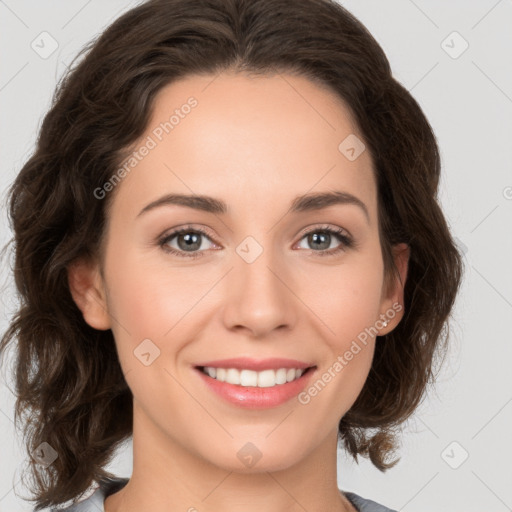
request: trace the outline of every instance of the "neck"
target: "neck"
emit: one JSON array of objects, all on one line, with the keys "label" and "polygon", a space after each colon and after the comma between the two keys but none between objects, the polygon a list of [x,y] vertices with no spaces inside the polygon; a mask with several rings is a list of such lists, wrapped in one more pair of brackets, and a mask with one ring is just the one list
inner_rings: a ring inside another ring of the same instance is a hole
[{"label": "neck", "polygon": [[138,407],[134,401],[133,453],[133,473],[125,487],[105,500],[105,512],[133,512],[143,510],[155,512],[216,512],[220,510],[224,512],[260,512],[264,510],[268,512],[316,512],[352,512],[356,510],[339,490],[337,484],[337,431],[331,432],[314,450],[299,457],[294,464],[278,468],[276,464],[265,464],[265,453],[252,468],[246,468],[238,461],[234,468],[220,467],[211,463],[197,453],[193,453],[161,430]]}]

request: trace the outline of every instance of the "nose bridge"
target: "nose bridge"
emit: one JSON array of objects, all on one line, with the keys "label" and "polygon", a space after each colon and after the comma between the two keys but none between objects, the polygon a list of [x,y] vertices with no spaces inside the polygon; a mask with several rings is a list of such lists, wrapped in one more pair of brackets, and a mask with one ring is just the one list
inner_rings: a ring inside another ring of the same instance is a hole
[{"label": "nose bridge", "polygon": [[286,284],[287,278],[282,258],[270,246],[271,235],[265,238],[265,246],[253,237],[248,235],[235,249],[234,262],[234,268],[229,274],[227,301],[224,320],[228,328],[238,327],[242,326],[252,331],[254,335],[261,336],[276,328],[285,326],[290,327],[295,320],[294,311],[296,300]]}]

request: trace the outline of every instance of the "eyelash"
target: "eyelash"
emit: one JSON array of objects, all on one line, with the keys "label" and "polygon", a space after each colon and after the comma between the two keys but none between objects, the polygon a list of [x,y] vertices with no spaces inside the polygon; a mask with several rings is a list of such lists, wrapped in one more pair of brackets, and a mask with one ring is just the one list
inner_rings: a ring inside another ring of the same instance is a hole
[{"label": "eyelash", "polygon": [[[355,242],[342,228],[334,228],[327,226],[320,226],[312,229],[302,234],[300,240],[313,233],[325,233],[333,235],[341,242],[339,246],[334,249],[317,251],[311,250],[316,255],[324,257],[327,256],[334,256],[341,252],[355,247]],[[179,235],[185,233],[193,233],[200,234],[211,240],[209,233],[200,228],[194,228],[190,226],[186,226],[165,235],[157,241],[159,245],[165,252],[175,255],[179,257],[192,258],[202,257],[203,251],[189,252],[176,250],[167,246],[170,240]]]}]

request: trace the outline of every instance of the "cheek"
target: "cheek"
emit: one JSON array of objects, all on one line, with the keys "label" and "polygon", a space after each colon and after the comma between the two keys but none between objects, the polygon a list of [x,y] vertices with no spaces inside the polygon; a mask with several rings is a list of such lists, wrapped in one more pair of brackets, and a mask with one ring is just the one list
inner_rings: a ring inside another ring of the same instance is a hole
[{"label": "cheek", "polygon": [[360,258],[357,262],[355,257],[352,264],[345,264],[317,271],[314,279],[309,278],[300,296],[307,298],[307,304],[311,309],[325,325],[330,335],[326,337],[338,345],[341,350],[348,340],[352,340],[367,328],[373,326],[379,317],[381,299],[383,272],[382,262],[378,259]]},{"label": "cheek", "polygon": [[[170,343],[172,339],[172,352],[165,355],[172,358],[180,349],[197,329],[198,313],[203,305],[201,299],[211,288],[216,279],[211,272],[200,271],[198,266],[191,268],[151,264],[149,259],[131,252],[129,248],[124,251],[112,251],[107,262],[108,268],[108,309],[113,319],[112,328],[121,361],[125,370],[139,366],[139,362],[134,357],[143,341],[149,338],[156,346],[155,353],[169,351]],[[164,358],[157,362],[162,365]]]},{"label": "cheek", "polygon": [[[382,279],[382,267],[378,261],[369,261],[364,264],[341,266],[325,275],[317,275],[314,283],[310,281],[302,293],[310,298],[309,305],[319,319],[317,323],[324,334],[322,338],[324,346],[321,368],[317,377],[299,398],[300,403],[306,405],[310,412],[319,418],[330,418],[326,423],[330,425],[337,423],[344,413],[349,410],[359,395],[364,385],[371,367],[375,345],[375,334],[372,329],[379,317]],[[325,293],[321,293],[322,285]]]},{"label": "cheek", "polygon": [[108,263],[109,287],[109,308],[113,315],[131,332],[146,336],[152,335],[158,337],[163,336],[203,293],[202,282],[206,286],[211,286],[211,281],[202,279],[199,274],[192,269],[167,267],[159,261],[159,265],[151,264],[150,258],[139,254],[127,247],[125,251],[111,251]]}]

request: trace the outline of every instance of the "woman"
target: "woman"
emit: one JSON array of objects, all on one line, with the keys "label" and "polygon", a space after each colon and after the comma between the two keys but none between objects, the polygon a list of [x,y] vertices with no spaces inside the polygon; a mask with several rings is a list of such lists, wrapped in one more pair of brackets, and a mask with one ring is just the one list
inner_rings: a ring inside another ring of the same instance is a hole
[{"label": "woman", "polygon": [[[436,198],[441,166],[435,137],[417,102],[392,76],[385,54],[367,30],[346,10],[330,0],[149,0],[114,21],[60,84],[52,107],[43,121],[36,150],[21,170],[10,192],[10,210],[16,247],[15,279],[22,303],[0,345],[2,350],[16,340],[18,351],[16,370],[17,416],[30,410],[32,420],[26,424],[27,447],[33,459],[36,510],[78,500],[97,481],[95,492],[69,510],[135,511],[326,510],[371,512],[391,510],[374,501],[337,488],[336,452],[338,441],[352,458],[368,457],[381,472],[395,465],[396,430],[415,411],[432,379],[434,358],[446,349],[445,329],[459,286],[463,264]],[[118,447],[133,435],[134,461],[131,479],[120,479],[104,469]]]}]

